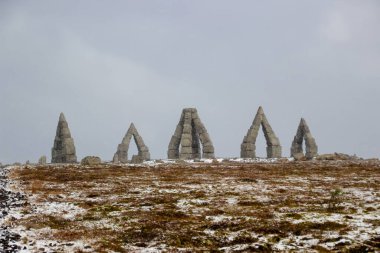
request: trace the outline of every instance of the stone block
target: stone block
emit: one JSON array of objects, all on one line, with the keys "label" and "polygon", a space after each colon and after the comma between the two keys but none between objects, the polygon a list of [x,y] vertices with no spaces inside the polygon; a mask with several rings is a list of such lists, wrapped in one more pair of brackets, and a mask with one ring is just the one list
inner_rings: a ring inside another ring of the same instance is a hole
[{"label": "stone block", "polygon": [[168,150],[168,159],[179,159],[179,151],[177,150]]},{"label": "stone block", "polygon": [[203,153],[214,153],[214,148],[212,144],[206,144],[208,145],[204,145],[203,148]]},{"label": "stone block", "polygon": [[183,134],[191,134],[192,132],[192,128],[191,124],[185,124],[183,127]]},{"label": "stone block", "polygon": [[81,160],[81,164],[83,165],[87,165],[91,166],[92,165],[96,165],[101,164],[101,159],[99,157],[95,156],[87,156]]},{"label": "stone block", "polygon": [[143,157],[142,157],[138,155],[133,155],[132,158],[131,163],[134,164],[139,164],[144,162],[144,161]]},{"label": "stone block", "polygon": [[184,160],[189,160],[193,158],[193,155],[190,153],[181,153],[179,157],[179,159]]},{"label": "stone block", "polygon": [[192,148],[190,147],[181,147],[180,154],[192,154]]}]

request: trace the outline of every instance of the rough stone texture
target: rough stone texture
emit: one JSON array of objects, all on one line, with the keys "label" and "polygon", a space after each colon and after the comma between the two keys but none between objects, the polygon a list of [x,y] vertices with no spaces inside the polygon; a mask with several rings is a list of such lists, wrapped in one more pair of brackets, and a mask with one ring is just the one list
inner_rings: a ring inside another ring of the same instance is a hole
[{"label": "rough stone texture", "polygon": [[99,157],[93,156],[87,156],[81,160],[81,164],[84,165],[96,165],[101,164],[101,159]]},{"label": "rough stone texture", "polygon": [[45,156],[41,156],[38,161],[38,164],[43,165],[45,165],[47,162],[47,157]]},{"label": "rough stone texture", "polygon": [[124,163],[128,163],[128,153],[130,142],[132,138],[133,137],[138,149],[138,155],[143,161],[150,160],[150,153],[148,148],[145,144],[142,138],[139,134],[136,128],[132,122],[125,136],[122,141],[118,146],[117,151],[114,156],[113,158],[113,162],[117,163],[118,162]]},{"label": "rough stone texture", "polygon": [[282,153],[282,148],[278,139],[269,123],[261,106],[260,106],[255,117],[251,126],[248,131],[246,136],[245,136],[241,145],[241,158],[256,158],[256,145],[255,145],[259,130],[261,125],[262,127],[267,145],[267,158],[280,158]]},{"label": "rough stone texture", "polygon": [[144,160],[141,156],[137,155],[133,155],[131,161],[132,164],[136,164],[143,163],[144,161]]},{"label": "rough stone texture", "polygon": [[[196,108],[185,108],[182,112],[179,123],[178,123],[175,131],[170,141],[168,148],[168,159],[200,159],[201,157],[206,158],[214,158],[214,147],[205,127],[201,121],[197,112]],[[201,147],[202,144],[203,150]]]},{"label": "rough stone texture", "polygon": [[63,113],[61,113],[60,116],[57,128],[56,135],[54,142],[54,145],[52,149],[52,163],[76,163],[77,161],[76,152],[73,137],[72,139],[70,131],[68,125],[68,124]]},{"label": "rough stone texture", "polygon": [[306,158],[304,154],[302,153],[295,153],[293,156],[294,160],[297,161],[302,161],[306,160]]},{"label": "rough stone texture", "polygon": [[327,154],[319,155],[315,158],[318,160],[351,160],[353,161],[357,160],[361,160],[363,159],[355,155],[351,155],[340,153],[335,153],[333,154]]},{"label": "rough stone texture", "polygon": [[303,154],[303,140],[305,140],[306,151],[305,156],[308,159],[312,159],[312,158],[317,156],[318,154],[318,148],[314,139],[306,122],[302,117],[298,127],[297,132],[292,143],[291,150],[291,156],[294,157],[298,156],[298,154]]},{"label": "rough stone texture", "polygon": [[113,158],[112,162],[113,160],[113,163],[119,163],[119,161],[118,154],[114,154]]}]

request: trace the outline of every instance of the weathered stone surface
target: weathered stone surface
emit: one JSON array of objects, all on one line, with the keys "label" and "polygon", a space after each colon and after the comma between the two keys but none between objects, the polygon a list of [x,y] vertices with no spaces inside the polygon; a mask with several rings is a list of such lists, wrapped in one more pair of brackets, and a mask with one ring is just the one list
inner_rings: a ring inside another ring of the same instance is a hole
[{"label": "weathered stone surface", "polygon": [[38,164],[43,165],[47,163],[47,157],[45,156],[41,156],[38,161]]},{"label": "weathered stone surface", "polygon": [[131,161],[132,164],[139,164],[144,162],[144,161],[143,157],[142,157],[138,155],[133,155]]},{"label": "weathered stone surface", "polygon": [[214,159],[215,157],[214,153],[203,153],[203,156],[202,157],[206,159]]},{"label": "weathered stone surface", "polygon": [[192,144],[192,139],[190,138],[186,138],[184,136],[181,142],[181,143],[183,147],[187,146],[185,147],[190,147]]},{"label": "weathered stone surface", "polygon": [[335,153],[333,154],[327,154],[319,155],[315,158],[318,160],[359,160],[363,159],[355,155],[352,156],[347,154],[339,153]]},{"label": "weathered stone surface", "polygon": [[[214,148],[211,140],[208,134],[206,129],[200,119],[196,109],[194,108],[185,108],[182,112],[180,120],[172,137],[168,146],[168,159],[200,159],[201,157],[206,158],[214,158]],[[201,156],[201,144],[203,147],[203,152]]]},{"label": "weathered stone surface", "polygon": [[113,158],[112,162],[113,160],[113,163],[119,163],[119,161],[118,154],[114,154]]},{"label": "weathered stone surface", "polygon": [[295,155],[299,153],[303,153],[303,141],[305,140],[306,151],[305,156],[307,159],[311,159],[317,156],[318,154],[318,147],[316,144],[315,139],[314,139],[306,122],[302,117],[298,127],[297,132],[292,143],[291,150],[291,156],[295,158]]},{"label": "weathered stone surface", "polygon": [[263,110],[261,106],[260,106],[250,128],[249,128],[246,136],[244,136],[243,141],[241,145],[241,158],[256,158],[256,152],[255,154],[256,148],[255,143],[261,126],[263,130],[267,145],[267,158],[280,158],[282,155],[282,148],[280,142],[269,123]]},{"label": "weathered stone surface", "polygon": [[178,159],[179,157],[179,150],[170,150],[169,148],[168,153],[169,160],[170,159]]},{"label": "weathered stone surface", "polygon": [[125,136],[122,141],[122,143],[118,145],[118,148],[114,156],[114,162],[128,163],[128,153],[130,142],[132,138],[133,137],[138,149],[138,155],[143,161],[150,160],[150,153],[148,148],[145,144],[142,138],[139,134],[136,128],[132,122]]},{"label": "weathered stone surface", "polygon": [[302,153],[297,153],[293,154],[293,157],[295,161],[301,161],[306,160],[306,159],[305,155],[301,152]]},{"label": "weathered stone surface", "polygon": [[84,165],[96,165],[101,164],[101,159],[99,157],[95,156],[87,156],[85,157],[81,160],[81,164]]},{"label": "weathered stone surface", "polygon": [[54,142],[54,145],[52,149],[52,163],[76,163],[77,161],[76,152],[73,137],[72,139],[70,131],[68,125],[68,124],[63,113],[61,113],[60,116],[57,128],[56,135]]}]

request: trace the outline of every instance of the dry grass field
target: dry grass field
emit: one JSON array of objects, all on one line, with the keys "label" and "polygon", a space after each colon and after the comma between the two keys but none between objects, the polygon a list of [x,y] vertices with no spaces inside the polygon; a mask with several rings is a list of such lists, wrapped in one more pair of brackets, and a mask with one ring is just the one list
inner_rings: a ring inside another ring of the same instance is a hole
[{"label": "dry grass field", "polygon": [[271,252],[275,251],[316,252],[380,252],[380,161],[333,161],[289,162],[285,160],[271,163],[246,163],[229,161],[208,163],[158,163],[146,165],[116,165],[106,164],[92,167],[76,165],[21,166],[12,168],[9,175],[12,181],[10,188],[25,193],[26,202],[23,207],[12,211],[7,220],[13,231],[21,235],[20,246],[26,252],[202,252]]}]

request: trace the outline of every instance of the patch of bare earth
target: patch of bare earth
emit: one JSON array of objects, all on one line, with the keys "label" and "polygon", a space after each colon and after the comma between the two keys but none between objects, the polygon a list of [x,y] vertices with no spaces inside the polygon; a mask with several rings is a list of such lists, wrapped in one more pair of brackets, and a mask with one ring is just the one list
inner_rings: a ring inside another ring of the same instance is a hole
[{"label": "patch of bare earth", "polygon": [[21,236],[20,246],[27,251],[114,252],[139,252],[144,250],[178,252],[197,251],[230,252],[249,251],[270,252],[274,251],[325,252],[337,251],[356,252],[371,252],[380,250],[380,163],[376,161],[331,161],[327,162],[295,162],[249,163],[226,162],[207,164],[202,163],[158,164],[151,166],[131,166],[103,165],[92,167],[76,165],[54,166],[26,166],[12,169],[10,175],[15,189],[26,193],[27,204],[12,214],[7,222]]}]

